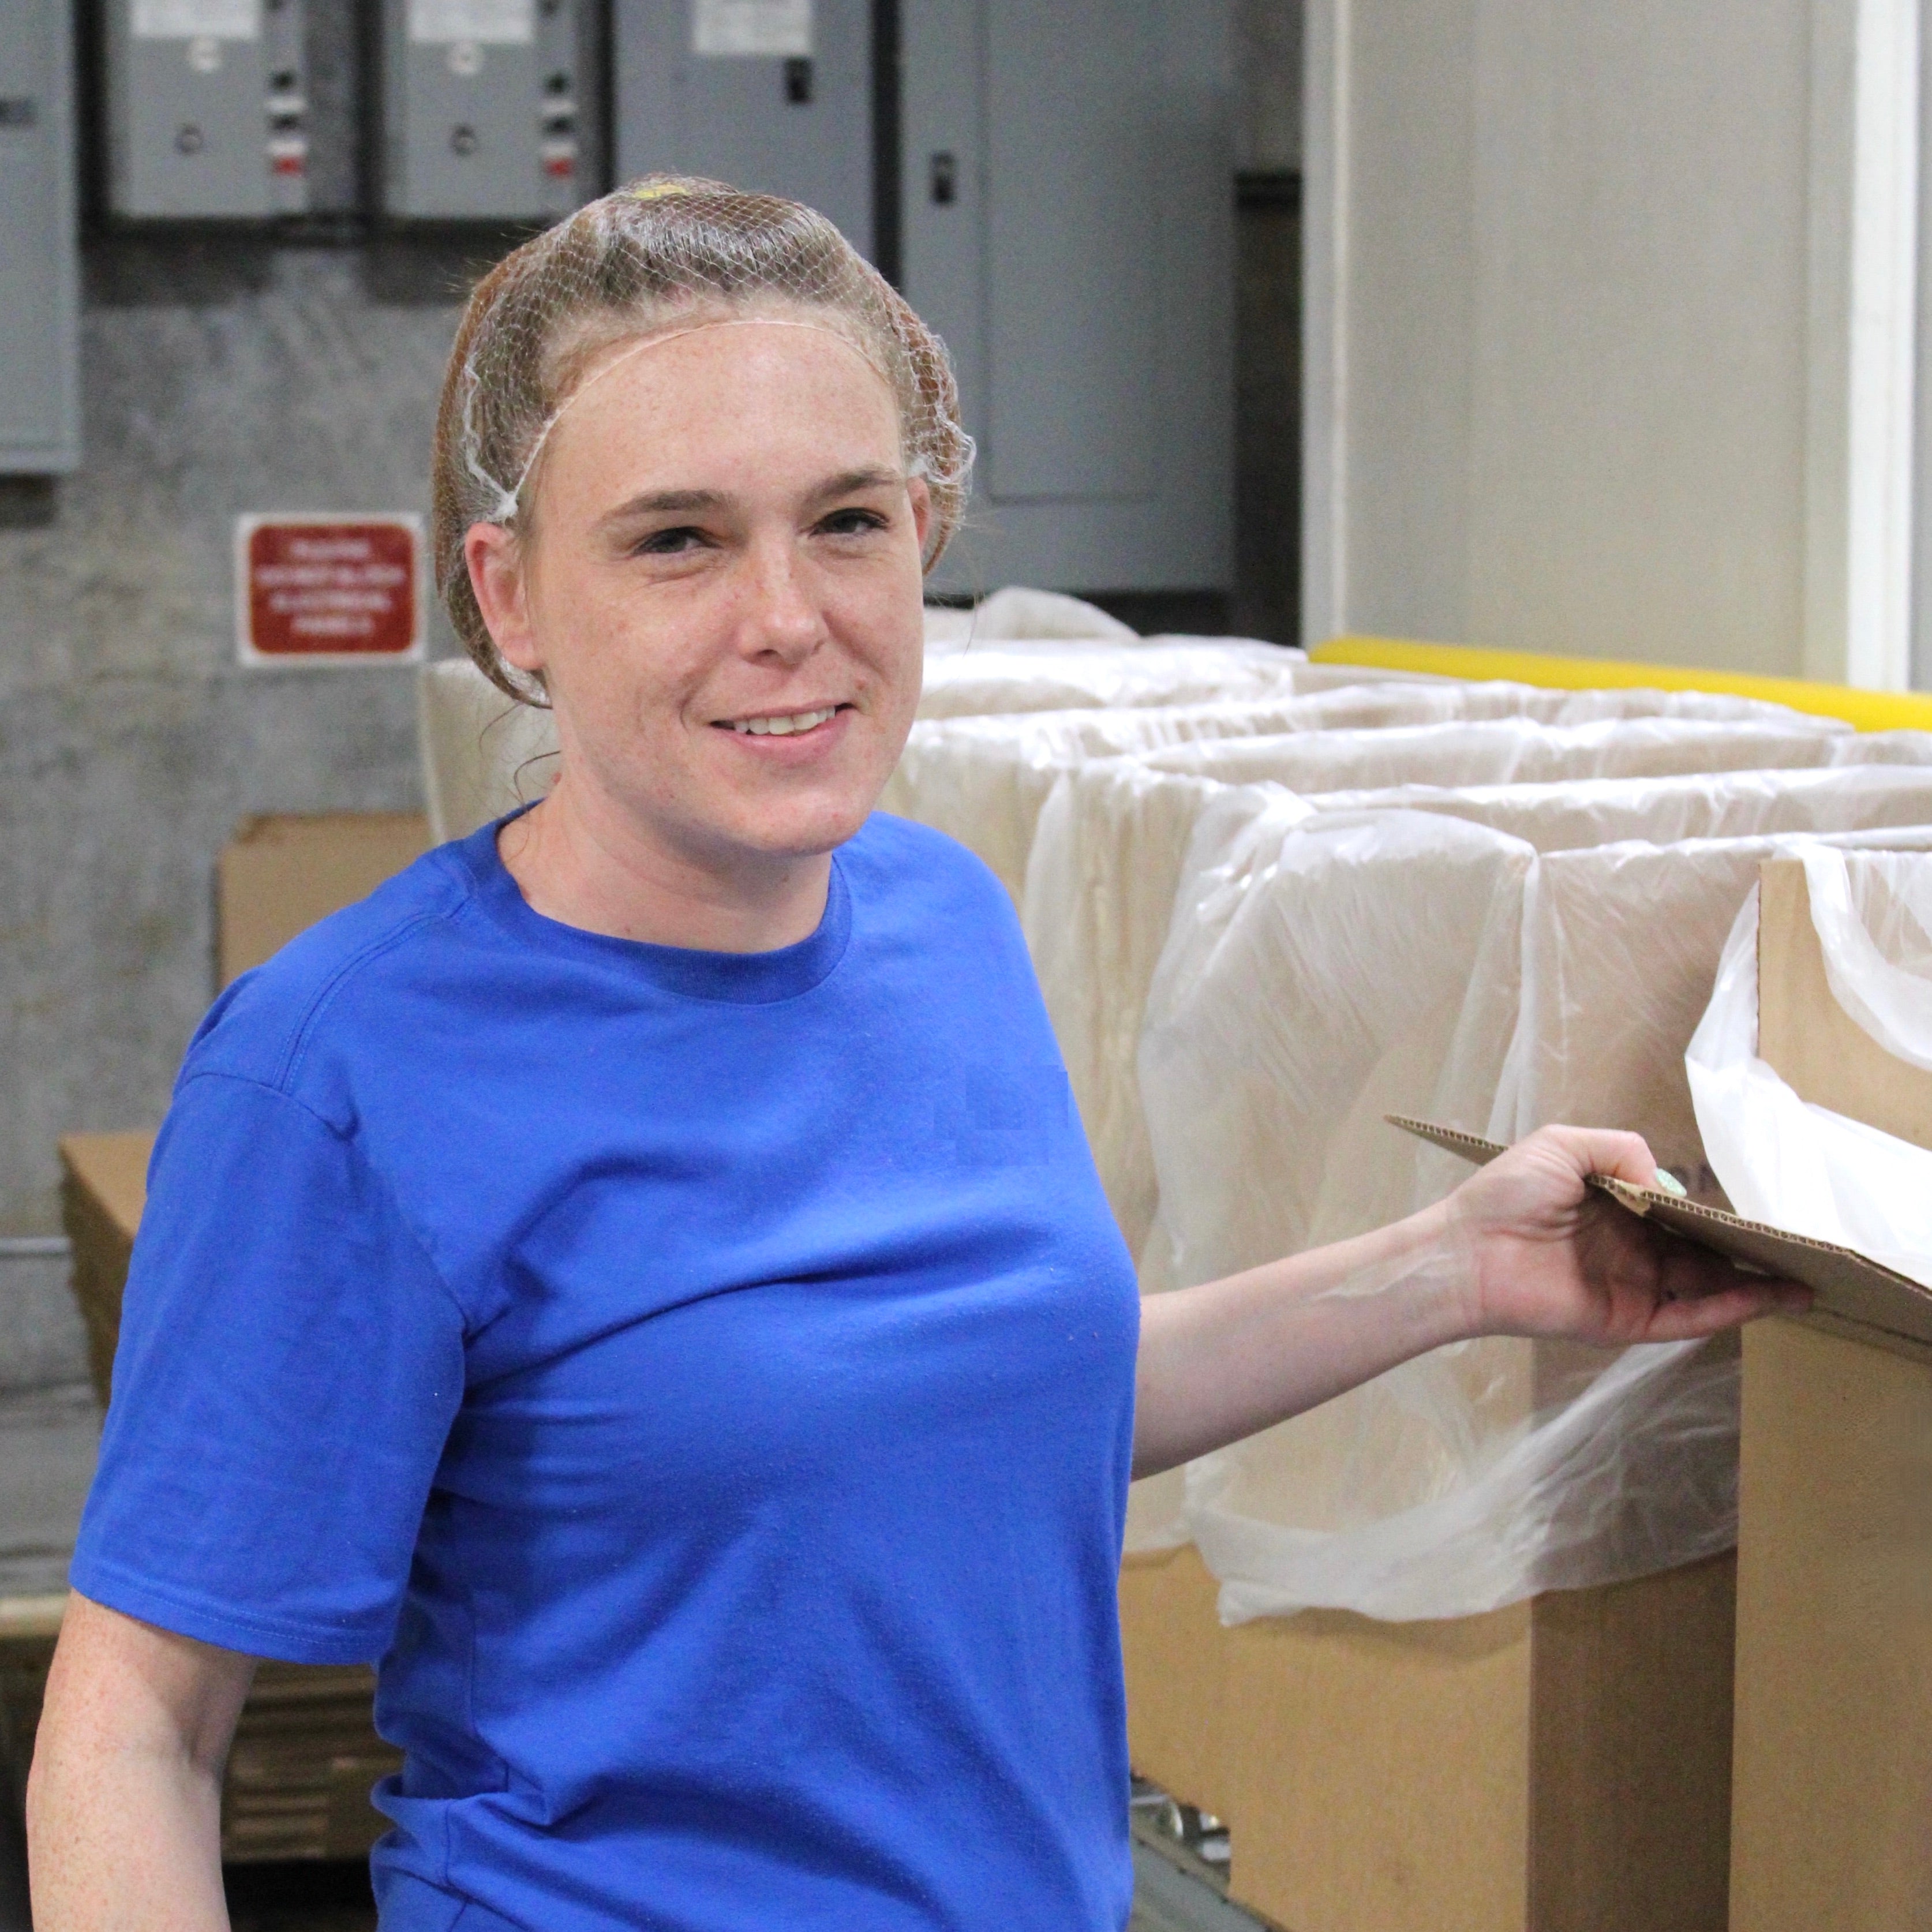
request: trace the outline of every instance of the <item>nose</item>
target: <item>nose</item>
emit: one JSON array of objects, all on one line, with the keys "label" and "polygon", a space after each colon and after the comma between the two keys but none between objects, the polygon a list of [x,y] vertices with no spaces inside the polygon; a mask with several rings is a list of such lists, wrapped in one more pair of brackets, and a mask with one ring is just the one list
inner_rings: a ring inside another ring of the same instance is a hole
[{"label": "nose", "polygon": [[806,661],[824,640],[825,627],[817,598],[812,593],[809,571],[790,543],[781,538],[755,542],[751,548],[740,628],[740,646],[746,656],[791,668]]}]

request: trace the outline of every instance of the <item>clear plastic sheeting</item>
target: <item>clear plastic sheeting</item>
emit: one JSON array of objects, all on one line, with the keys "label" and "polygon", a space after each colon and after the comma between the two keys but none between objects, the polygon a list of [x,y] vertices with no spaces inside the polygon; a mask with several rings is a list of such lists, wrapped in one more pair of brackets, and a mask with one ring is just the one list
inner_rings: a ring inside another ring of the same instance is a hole
[{"label": "clear plastic sheeting", "polygon": [[[1736,1210],[1748,1218],[1857,1250],[1932,1287],[1932,1151],[1803,1100],[1756,1054],[1758,894],[1755,887],[1738,915],[1720,961],[1712,1000],[1686,1053],[1686,1071],[1706,1158]],[[1932,1070],[1932,856],[1811,848],[1803,851],[1812,916],[1833,998],[1888,1053],[1911,1064]]]},{"label": "clear plastic sheeting", "polygon": [[[1091,709],[925,721],[916,724],[880,807],[943,830],[976,852],[1020,900],[1040,813],[1060,773],[1091,761],[1206,740],[1358,729],[1460,717],[1472,705],[1486,710],[1528,690],[1526,687],[1388,682],[1330,688],[1299,697],[1116,710]],[[1298,665],[1297,679],[1319,668]]]},{"label": "clear plastic sheeting", "polygon": [[[1034,798],[1052,784],[1034,820],[1022,906],[1027,938],[1103,1182],[1130,1246],[1142,1256],[1157,1194],[1134,1065],[1146,995],[1170,921],[1194,821],[1222,786],[1207,774],[1247,764],[1290,784],[1306,766],[1298,739],[1274,737],[1190,746],[1191,774],[1166,771],[1167,755],[1094,760],[1058,772],[1033,766],[997,818],[964,781],[991,781],[999,766],[968,767],[950,800],[956,822],[970,836],[975,821],[1000,827],[999,869],[1016,864]],[[1544,763],[1574,758],[1580,776],[1542,785],[1405,788],[1305,795],[1307,810],[1414,808],[1457,814],[1524,838],[1540,850],[1654,832],[1660,837],[1837,827],[1867,800],[1874,824],[1919,823],[1932,816],[1932,782],[1886,770],[1750,771],[1717,780],[1701,773],[1712,759],[1694,722],[1688,738],[1628,746],[1598,728],[1545,739],[1469,730],[1335,734],[1312,749],[1324,776],[1384,775],[1414,746],[1428,760],[1474,772],[1524,760],[1526,743]],[[1699,774],[1634,780],[1581,776],[1625,754],[1652,763],[1666,749]],[[1837,742],[1806,734],[1787,740],[1779,730],[1771,743],[1752,742],[1766,758]]]},{"label": "clear plastic sheeting", "polygon": [[1922,860],[1876,854],[1846,855],[1826,848],[1803,853],[1810,910],[1831,992],[1840,1006],[1884,1051],[1905,1063],[1932,1071],[1932,872]]},{"label": "clear plastic sheeting", "polygon": [[954,610],[940,606],[926,607],[926,640],[928,652],[944,652],[1006,640],[1091,640],[1126,646],[1138,641],[1138,633],[1091,603],[1066,594],[1010,586],[992,593],[974,608]]},{"label": "clear plastic sheeting", "polygon": [[1627,776],[1832,764],[1838,735],[1794,716],[1763,721],[1732,722],[1670,716],[1634,716],[1572,725],[1550,725],[1530,717],[1500,718],[1460,725],[1400,725],[1381,732],[1372,757],[1339,734],[1318,739],[1252,738],[1235,743],[1201,742],[1150,754],[1150,762],[1162,770],[1193,772],[1234,784],[1268,780],[1306,793],[1411,782],[1449,785],[1547,782],[1569,776]]},{"label": "clear plastic sheeting", "polygon": [[1220,699],[1286,698],[1294,694],[1297,667],[1306,662],[1299,651],[1254,640],[1155,638],[1100,647],[1091,642],[1018,642],[983,645],[928,658],[920,716],[935,718],[1097,707],[1112,708],[1196,704]]},{"label": "clear plastic sheeting", "polygon": [[1840,741],[1834,748],[1833,762],[1850,764],[1932,764],[1932,732],[1900,730],[1893,731],[1858,733]]},{"label": "clear plastic sheeting", "polygon": [[[1510,1140],[1554,1118],[1630,1127],[1647,1134],[1664,1162],[1696,1174],[1699,1154],[1681,1057],[1706,1003],[1724,938],[1760,861],[1796,842],[1760,836],[1539,852],[1520,809],[1510,832],[1444,812],[1321,812],[1305,800],[1232,789],[1211,798],[1202,818],[1148,1006],[1139,1069],[1160,1195],[1142,1272],[1148,1287],[1204,1280],[1367,1229],[1448,1192],[1468,1168],[1385,1127],[1384,1112],[1420,1113]],[[1724,1343],[1602,1353],[1557,1345],[1491,1339],[1436,1352],[1318,1409],[1190,1466],[1181,1522],[1164,1521],[1159,1496],[1136,1499],[1130,1522],[1142,1544],[1191,1534],[1219,1577],[1228,1620],[1325,1605],[1393,1619],[1471,1615],[1548,1589],[1597,1585],[1678,1564],[1727,1546],[1735,1534],[1735,1354]],[[1814,819],[1850,828],[1932,813],[1932,773],[1840,772],[1837,788],[1803,776]],[[1766,810],[1756,778],[1708,779],[1707,823]],[[1932,829],[1837,832],[1830,842],[1932,847]],[[1604,831],[1628,831],[1635,796],[1599,803]],[[1672,830],[1686,822],[1681,794],[1658,808]],[[1546,808],[1560,824],[1571,808],[1552,794]]]},{"label": "clear plastic sheeting", "polygon": [[[1707,840],[1665,848],[1634,843],[1546,856],[1526,913],[1520,951],[1521,1012],[1486,1124],[1496,1138],[1513,1139],[1550,1120],[1588,1118],[1644,1132],[1660,1162],[1697,1177],[1703,1157],[1683,1055],[1709,1000],[1724,942],[1765,860],[1802,853],[1804,841],[1784,838]],[[1833,837],[1826,842],[1852,850],[1862,844],[1916,850],[1932,846],[1932,824]]]},{"label": "clear plastic sheeting", "polygon": [[[1625,1351],[1571,1400],[1534,1411],[1535,1369],[1528,1344],[1510,1345],[1514,1362],[1492,1359],[1466,1377],[1472,1437],[1461,1449],[1460,1476],[1409,1507],[1324,1532],[1273,1520],[1278,1473],[1251,1460],[1226,1454],[1191,1465],[1186,1475],[1186,1519],[1205,1564],[1222,1581],[1219,1607],[1222,1622],[1234,1624],[1316,1604],[1364,1609],[1385,1621],[1410,1621],[1474,1614],[1551,1588],[1574,1588],[1650,1574],[1724,1551],[1736,1544],[1737,1380],[1735,1342],[1720,1348],[1672,1343]],[[1359,1460],[1376,1444],[1428,1430],[1437,1421],[1441,1394],[1396,1371],[1378,1395],[1381,1412],[1358,1418],[1362,1438],[1346,1447]]]},{"label": "clear plastic sheeting", "polygon": [[[1103,1187],[1130,1250],[1139,1258],[1152,1223],[1158,1192],[1135,1068],[1148,989],[1172,923],[1175,896],[1196,826],[1212,800],[1230,789],[1208,778],[1156,770],[1137,758],[1102,758],[1058,775],[1040,815],[1025,874],[1022,924]],[[1276,787],[1243,788],[1238,809],[1258,809],[1267,802],[1289,823],[1309,810]]]},{"label": "clear plastic sheeting", "polygon": [[1743,770],[1713,778],[1703,775],[1571,780],[1556,783],[1456,788],[1412,785],[1317,794],[1309,800],[1315,808],[1330,812],[1410,809],[1442,812],[1514,832],[1545,852],[1599,845],[1639,835],[1660,844],[1690,838],[1839,829],[1847,812],[1873,814],[1858,824],[1911,825],[1932,820],[1932,765],[1920,776],[1876,764],[1868,766]]},{"label": "clear plastic sheeting", "polygon": [[[1528,764],[1540,776],[1629,769],[1682,770],[1741,761],[1769,765],[1822,763],[1845,728],[1750,700],[1639,690],[1574,694],[1502,682],[1326,685],[1327,666],[1295,665],[1293,697],[1158,707],[1113,713],[1091,710],[926,721],[916,725],[881,806],[945,830],[980,855],[1020,900],[1037,819],[1059,772],[1097,758],[1132,754],[1160,766],[1241,782],[1265,778],[1314,790],[1433,776],[1448,783],[1510,778]],[[1466,736],[1394,737],[1363,764],[1366,746],[1354,734],[1491,722],[1499,729]],[[1661,719],[1669,728],[1612,745],[1621,722]],[[1313,732],[1330,734],[1320,750],[1300,751],[1299,740]],[[1220,740],[1253,739],[1251,751],[1221,752]],[[1197,746],[1166,758],[1162,748]],[[1711,741],[1689,734],[1716,728]]]}]

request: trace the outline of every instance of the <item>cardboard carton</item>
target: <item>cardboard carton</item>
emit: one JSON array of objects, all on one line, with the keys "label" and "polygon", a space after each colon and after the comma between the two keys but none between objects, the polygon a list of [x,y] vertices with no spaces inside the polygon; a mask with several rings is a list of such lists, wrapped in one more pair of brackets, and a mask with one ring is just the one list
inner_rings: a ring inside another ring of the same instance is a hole
[{"label": "cardboard carton", "polygon": [[[1121,1576],[1122,1628],[1134,1768],[1230,1826],[1232,1897],[1292,1932],[1719,1932],[1728,1919],[1735,1562],[1726,1555],[1620,1584],[1544,1594],[1480,1616],[1395,1624],[1329,1610],[1220,1627],[1215,1582],[1192,1548],[1129,1558]],[[1851,1275],[1858,1292],[1892,1295],[1902,1280],[1860,1257],[1718,1214],[1684,1216],[1676,1196],[1601,1182],[1620,1205],[1730,1250],[1797,1244],[1804,1266]],[[1504,1151],[1500,1144],[1420,1121],[1395,1123],[1476,1162]]]},{"label": "cardboard carton", "polygon": [[1303,1932],[1720,1932],[1725,1924],[1734,1565],[1725,1556],[1624,1584],[1546,1595],[1476,1618],[1399,1624],[1325,1610],[1222,1628],[1215,1615],[1216,1584],[1192,1547],[1130,1558],[1121,1574],[1122,1630],[1134,1768],[1230,1826],[1230,1897],[1275,1924]]},{"label": "cardboard carton", "polygon": [[122,1298],[145,1193],[146,1172],[154,1138],[151,1132],[71,1135],[60,1141],[62,1216],[72,1250],[71,1283],[87,1337],[91,1380],[104,1408],[110,1398],[113,1354],[118,1331]]},{"label": "cardboard carton", "polygon": [[415,812],[265,816],[244,820],[218,862],[218,983],[224,987],[240,974],[262,963],[293,937],[330,914],[362,898],[429,849],[430,836],[427,818]]},{"label": "cardboard carton", "polygon": [[[1730,1924],[1736,1932],[1894,1932],[1932,1925],[1932,1339],[1868,1306],[1878,1319],[1768,1320],[1744,1334]],[[1801,863],[1767,864],[1761,882],[1759,1053],[1803,1100],[1932,1148],[1932,1074],[1892,1058],[1842,1012],[1828,991]]]}]

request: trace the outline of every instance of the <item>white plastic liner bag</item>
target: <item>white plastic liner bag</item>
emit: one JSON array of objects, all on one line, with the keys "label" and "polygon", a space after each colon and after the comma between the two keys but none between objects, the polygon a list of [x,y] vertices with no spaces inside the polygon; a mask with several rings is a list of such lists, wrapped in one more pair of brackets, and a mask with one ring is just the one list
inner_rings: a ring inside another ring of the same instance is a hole
[{"label": "white plastic liner bag", "polygon": [[1306,662],[1300,650],[1256,640],[1227,638],[1176,639],[1154,638],[1110,644],[1071,641],[993,643],[928,658],[919,716],[934,718],[1090,708],[1184,704],[1231,698],[1262,699],[1293,694],[1297,667]]},{"label": "white plastic liner bag", "polygon": [[[1802,1099],[1756,1052],[1759,896],[1755,886],[1737,916],[1720,961],[1712,999],[1686,1054],[1686,1072],[1706,1157],[1736,1211],[1748,1218],[1858,1250],[1913,1279],[1932,1286],[1932,1152]],[[1812,847],[1802,850],[1811,908],[1832,995],[1848,1016],[1889,1054],[1932,1071],[1932,857]]]},{"label": "white plastic liner bag", "polygon": [[[1448,783],[1629,770],[1689,770],[1720,765],[1822,764],[1846,728],[1750,700],[1646,691],[1571,693],[1506,682],[1414,684],[1388,680],[1260,701],[1246,698],[1110,712],[1082,709],[1032,717],[1022,712],[916,724],[881,807],[946,830],[982,857],[1019,901],[1038,817],[1058,773],[1098,757],[1129,754],[1238,782],[1264,778],[1311,790],[1430,778]],[[1489,722],[1498,728],[1466,737],[1390,740],[1383,757],[1361,760],[1362,744],[1340,736],[1322,752],[1299,751],[1293,743],[1315,732],[1343,734]],[[1236,737],[1256,740],[1250,754],[1220,754],[1213,745]],[[1294,669],[1295,688],[1330,667],[1300,665]],[[1619,728],[1628,720],[1650,721],[1626,742]],[[1161,758],[1160,748],[1198,744],[1201,750]]]},{"label": "white plastic liner bag", "polygon": [[[957,740],[937,750],[934,763],[958,777],[950,830],[971,838],[977,825],[999,824],[998,870],[1009,875],[1036,811],[1022,908],[1027,938],[1105,1186],[1130,1248],[1142,1255],[1156,1193],[1134,1066],[1147,990],[1166,936],[1193,824],[1226,776],[1246,774],[1286,787],[1389,778],[1417,767],[1485,778],[1523,769],[1571,775],[1561,784],[1309,794],[1321,810],[1415,804],[1501,825],[1538,845],[1598,842],[1665,826],[1664,837],[1711,830],[1727,813],[1740,830],[1780,811],[1780,773],[1759,773],[1731,790],[1698,774],[1737,756],[1813,760],[1834,737],[1783,724],[1711,725],[1682,719],[1548,727],[1517,719],[1450,727],[1334,733],[1312,744],[1296,735],[1191,743],[1184,752],[1090,762],[1058,772],[1044,756],[1006,795],[1004,817],[975,808],[970,777],[988,789],[999,767],[974,760]],[[1592,773],[1630,767],[1673,769],[1676,775],[1629,794]],[[1820,798],[1838,780],[1889,784],[1882,774],[1818,770]],[[1932,816],[1925,784],[1912,781],[1910,813]]]},{"label": "white plastic liner bag", "polygon": [[[1160,1184],[1160,1220],[1144,1274],[1168,1246],[1175,1282],[1202,1280],[1366,1228],[1449,1190],[1468,1170],[1444,1155],[1408,1148],[1380,1122],[1384,1111],[1421,1112],[1510,1139],[1551,1118],[1633,1126],[1647,1133],[1666,1165],[1696,1167],[1696,1138],[1676,1132],[1667,1093],[1709,992],[1724,935],[1757,864],[1781,842],[1759,838],[1538,854],[1527,842],[1442,814],[1315,814],[1271,825],[1266,811],[1233,824],[1233,792],[1211,804],[1196,841],[1225,848],[1190,878],[1150,998],[1140,1068]],[[1682,1564],[1729,1546],[1735,1535],[1735,1351],[1721,1344],[1600,1353],[1561,1346],[1490,1340],[1435,1352],[1318,1410],[1189,1466],[1184,1524],[1220,1580],[1226,1619],[1328,1605],[1393,1619],[1474,1614],[1546,1589],[1596,1585]],[[1852,841],[1932,845],[1924,830],[1854,834]],[[1484,1119],[1500,1066],[1530,1070]],[[1169,1527],[1137,1498],[1136,1525],[1148,1536]]]},{"label": "white plastic liner bag", "polygon": [[1060,773],[1094,760],[1208,739],[1265,734],[1270,736],[1457,717],[1466,704],[1496,701],[1484,687],[1384,682],[1370,687],[1346,686],[1305,696],[1106,710],[1093,708],[927,721],[916,724],[880,807],[944,830],[975,852],[1020,901],[1039,814]]},{"label": "white plastic liner bag", "polygon": [[557,772],[558,746],[552,713],[517,703],[494,685],[470,660],[464,658],[437,661],[420,668],[417,687],[418,738],[428,816],[433,844],[463,837],[516,806],[544,795]]},{"label": "white plastic liner bag", "polygon": [[1251,739],[1231,745],[1204,742],[1151,754],[1149,761],[1163,770],[1198,772],[1232,784],[1268,779],[1306,793],[1396,784],[1532,783],[1575,776],[1624,776],[1830,764],[1843,734],[1791,713],[1790,718],[1733,722],[1662,716],[1613,718],[1581,724],[1551,725],[1524,716],[1463,724],[1452,736],[1443,725],[1399,725],[1383,733],[1375,760],[1364,760],[1347,744]]},{"label": "white plastic liner bag", "polygon": [[1132,628],[1088,602],[1064,594],[1019,586],[1007,586],[991,594],[974,607],[958,610],[932,604],[926,607],[926,639],[928,653],[939,655],[992,641],[1008,640],[1092,640],[1119,644],[1135,643],[1138,635]]}]

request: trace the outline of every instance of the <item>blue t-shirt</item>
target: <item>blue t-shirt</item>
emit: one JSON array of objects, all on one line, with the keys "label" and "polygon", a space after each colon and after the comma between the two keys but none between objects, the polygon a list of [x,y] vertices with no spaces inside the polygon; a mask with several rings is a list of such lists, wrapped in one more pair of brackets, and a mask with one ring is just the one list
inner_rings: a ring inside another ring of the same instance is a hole
[{"label": "blue t-shirt", "polygon": [[1138,1304],[1008,902],[980,863],[935,832],[879,816],[836,855],[821,926],[796,946],[748,956],[657,947],[584,932],[534,913],[496,857],[494,826],[436,851],[226,992],[192,1042],[157,1150],[128,1292],[100,1464],[71,1574],[80,1592],[122,1612],[233,1650],[298,1661],[380,1660],[378,1726],[407,1757],[376,1797],[395,1825],[374,1858],[386,1929],[745,1932],[747,1928],[1116,1932],[1129,1910],[1126,1750],[1115,1594],[1130,1460]]}]

